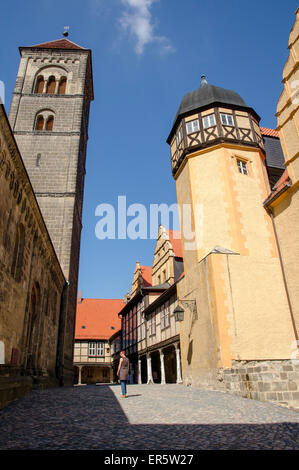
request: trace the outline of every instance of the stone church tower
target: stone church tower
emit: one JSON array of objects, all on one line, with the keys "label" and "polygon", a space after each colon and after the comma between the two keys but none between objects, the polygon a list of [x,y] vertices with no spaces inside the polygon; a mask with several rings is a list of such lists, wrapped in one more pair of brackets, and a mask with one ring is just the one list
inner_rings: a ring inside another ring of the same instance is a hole
[{"label": "stone church tower", "polygon": [[90,102],[93,98],[91,51],[65,39],[31,46],[19,48],[21,59],[9,115],[10,123],[28,173],[43,216],[57,255],[69,285],[66,291],[65,301],[66,315],[61,320],[62,339],[60,346],[60,361],[58,365],[63,384],[71,384],[73,371],[73,344],[81,231],[82,225],[82,210]]}]

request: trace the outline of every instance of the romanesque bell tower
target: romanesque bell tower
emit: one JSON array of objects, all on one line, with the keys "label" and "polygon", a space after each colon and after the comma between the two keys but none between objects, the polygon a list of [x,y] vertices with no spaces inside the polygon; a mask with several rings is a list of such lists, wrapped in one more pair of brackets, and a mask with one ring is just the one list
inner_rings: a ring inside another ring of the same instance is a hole
[{"label": "romanesque bell tower", "polygon": [[80,46],[64,38],[54,41],[27,47],[19,47],[21,58],[9,116],[10,123],[18,145],[52,241],[66,278],[69,282],[66,299],[66,314],[61,325],[63,331],[61,349],[62,363],[58,366],[63,369],[62,375],[64,384],[72,381],[72,370],[73,340],[77,290],[79,256],[82,221],[82,209],[90,102],[93,98],[91,51]]}]

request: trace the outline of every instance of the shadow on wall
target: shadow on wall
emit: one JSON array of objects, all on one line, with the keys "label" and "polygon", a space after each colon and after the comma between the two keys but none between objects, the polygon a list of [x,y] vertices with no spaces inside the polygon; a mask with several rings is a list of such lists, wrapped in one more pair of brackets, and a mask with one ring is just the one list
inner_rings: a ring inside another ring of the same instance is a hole
[{"label": "shadow on wall", "polygon": [[299,423],[289,422],[259,424],[130,424],[121,405],[132,406],[132,401],[124,399],[119,402],[112,390],[113,386],[103,385],[90,385],[86,387],[59,388],[33,392],[2,410],[0,416],[0,449],[32,449],[109,450],[133,450],[190,449],[194,450],[229,449],[298,449],[298,441]]},{"label": "shadow on wall", "polygon": [[187,359],[188,365],[190,365],[192,360],[193,352],[193,341],[192,339],[189,343],[188,350]]}]

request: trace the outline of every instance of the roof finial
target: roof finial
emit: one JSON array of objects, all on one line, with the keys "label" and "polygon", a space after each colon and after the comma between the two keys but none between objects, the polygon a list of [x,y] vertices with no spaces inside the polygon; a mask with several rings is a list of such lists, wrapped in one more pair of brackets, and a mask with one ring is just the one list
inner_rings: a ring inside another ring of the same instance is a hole
[{"label": "roof finial", "polygon": [[201,86],[208,84],[207,80],[206,79],[206,75],[202,75],[201,78]]},{"label": "roof finial", "polygon": [[69,26],[65,26],[64,28],[64,32],[63,33],[62,32],[63,36],[67,37],[69,33],[68,34]]}]

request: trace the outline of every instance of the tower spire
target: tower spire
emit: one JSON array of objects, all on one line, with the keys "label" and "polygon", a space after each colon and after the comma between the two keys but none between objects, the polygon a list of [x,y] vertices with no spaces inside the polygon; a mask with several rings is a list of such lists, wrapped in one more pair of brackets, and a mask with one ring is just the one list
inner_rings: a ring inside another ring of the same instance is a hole
[{"label": "tower spire", "polygon": [[208,84],[207,80],[206,79],[206,75],[203,74],[201,77],[201,86]]}]

